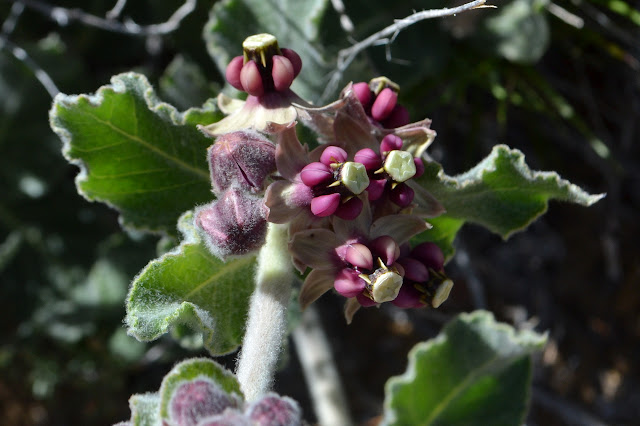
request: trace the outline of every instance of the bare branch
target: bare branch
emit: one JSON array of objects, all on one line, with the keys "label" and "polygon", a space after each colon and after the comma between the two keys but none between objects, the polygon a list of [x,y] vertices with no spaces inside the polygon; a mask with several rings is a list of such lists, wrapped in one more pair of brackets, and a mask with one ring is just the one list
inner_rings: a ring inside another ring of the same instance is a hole
[{"label": "bare branch", "polygon": [[335,11],[339,14],[340,18],[340,24],[343,30],[348,34],[352,34],[354,30],[354,24],[346,13],[346,9],[342,0],[331,0],[332,5]]},{"label": "bare branch", "polygon": [[177,29],[184,18],[196,9],[197,0],[186,0],[184,4],[174,12],[172,16],[164,23],[142,26],[130,20],[123,22],[117,21],[109,18],[109,14],[113,12],[114,15],[120,12],[117,7],[125,7],[119,0],[112,10],[108,12],[108,18],[104,18],[87,13],[79,9],[69,9],[50,5],[44,2],[37,0],[11,0],[17,3],[21,3],[28,7],[45,15],[62,26],[68,25],[70,21],[77,21],[90,26],[113,32],[139,36],[160,35],[165,35]]},{"label": "bare branch", "polygon": [[393,42],[399,33],[406,28],[418,22],[429,19],[449,16],[475,9],[495,6],[486,5],[486,0],[476,0],[454,8],[448,8],[428,10],[414,13],[402,19],[396,21],[391,25],[373,34],[361,41],[348,48],[340,50],[338,54],[336,70],[334,70],[321,99],[324,100],[335,91],[341,79],[344,72],[361,52],[370,47],[377,44],[381,44],[388,45]]},{"label": "bare branch", "polygon": [[18,60],[25,64],[33,73],[38,80],[45,88],[52,98],[56,96],[60,92],[56,85],[48,74],[29,56],[25,50],[11,42],[4,37],[0,37],[0,49],[4,49],[13,55]]},{"label": "bare branch", "polygon": [[14,30],[18,20],[24,10],[24,5],[20,3],[14,3],[11,8],[9,15],[5,20],[2,26],[2,35],[6,37],[10,35]]},{"label": "bare branch", "polygon": [[113,8],[106,13],[106,15],[107,19],[111,20],[116,19],[120,16],[126,4],[127,0],[117,0],[117,1]]}]

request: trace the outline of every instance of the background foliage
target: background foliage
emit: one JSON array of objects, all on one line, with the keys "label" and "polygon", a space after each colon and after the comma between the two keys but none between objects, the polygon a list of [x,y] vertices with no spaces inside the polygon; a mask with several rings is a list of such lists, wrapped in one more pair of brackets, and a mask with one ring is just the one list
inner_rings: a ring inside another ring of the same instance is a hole
[{"label": "background foliage", "polygon": [[[537,365],[529,424],[571,424],[587,418],[625,424],[638,417],[639,373],[634,357],[638,347],[640,301],[637,250],[640,175],[637,118],[640,112],[638,11],[627,2],[500,1],[498,10],[473,11],[454,18],[419,23],[400,34],[391,46],[389,63],[384,47],[373,47],[354,66],[363,81],[380,72],[402,85],[401,100],[416,118],[429,116],[438,135],[430,153],[450,175],[466,170],[490,153],[491,146],[501,142],[523,151],[532,169],[554,170],[593,193],[608,192],[607,197],[591,209],[555,204],[541,221],[506,242],[474,226],[464,226],[455,245],[459,254],[447,269],[457,285],[443,312],[403,312],[387,308],[360,312],[350,327],[344,326],[339,298],[325,297],[320,304],[356,420],[363,421],[380,414],[385,380],[406,370],[408,348],[436,334],[444,320],[459,312],[483,307],[519,327],[549,330],[550,341]],[[73,181],[78,169],[64,161],[61,142],[51,131],[46,118],[52,100],[25,64],[12,56],[5,39],[25,49],[65,94],[93,92],[117,73],[133,70],[146,75],[160,97],[182,110],[204,104],[224,83],[206,47],[224,14],[246,9],[257,2],[239,1],[201,1],[175,32],[165,36],[142,37],[114,33],[75,22],[62,25],[27,7],[11,32],[3,28],[0,56],[0,179],[4,190],[0,202],[0,304],[4,317],[0,347],[0,408],[9,424],[103,424],[128,418],[128,395],[156,389],[173,362],[188,355],[204,354],[199,339],[180,328],[174,331],[181,344],[166,338],[144,346],[123,332],[124,300],[130,280],[152,258],[176,245],[177,228],[168,229],[168,238],[121,232],[116,213],[100,203],[89,203],[77,194]],[[417,9],[451,5],[440,1],[390,2],[353,0],[345,3],[356,30],[350,35],[340,29],[338,16],[328,2],[316,2],[320,32],[304,31],[329,70],[336,51],[349,45],[349,37],[360,39]],[[143,25],[165,21],[182,1],[128,3],[124,13]],[[280,374],[278,393],[298,396],[307,405],[294,356],[291,365]],[[80,2],[68,0],[54,3],[103,16],[114,2],[98,0]],[[248,16],[241,33],[219,35],[234,41],[264,29],[274,30]],[[305,66],[305,90],[317,94],[322,67]],[[11,2],[0,3],[0,17],[10,16]],[[558,6],[571,14],[558,18]]]}]

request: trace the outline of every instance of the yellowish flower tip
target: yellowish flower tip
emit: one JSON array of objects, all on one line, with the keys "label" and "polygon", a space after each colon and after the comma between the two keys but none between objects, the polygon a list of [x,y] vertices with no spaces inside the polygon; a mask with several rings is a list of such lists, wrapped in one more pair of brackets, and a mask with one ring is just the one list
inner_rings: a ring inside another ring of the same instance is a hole
[{"label": "yellowish flower tip", "polygon": [[432,307],[437,308],[448,299],[450,293],[453,287],[453,282],[451,279],[447,279],[441,283],[437,288],[434,296],[432,300]]},{"label": "yellowish flower tip", "polygon": [[248,62],[249,60],[253,60],[261,64],[265,69],[268,65],[268,63],[274,55],[281,55],[281,53],[276,37],[267,33],[263,33],[250,36],[245,39],[242,45],[243,49],[244,63]]},{"label": "yellowish flower tip", "polygon": [[413,155],[407,151],[397,150],[389,152],[385,160],[384,167],[385,170],[395,182],[403,182],[413,177],[416,173],[416,168]]}]

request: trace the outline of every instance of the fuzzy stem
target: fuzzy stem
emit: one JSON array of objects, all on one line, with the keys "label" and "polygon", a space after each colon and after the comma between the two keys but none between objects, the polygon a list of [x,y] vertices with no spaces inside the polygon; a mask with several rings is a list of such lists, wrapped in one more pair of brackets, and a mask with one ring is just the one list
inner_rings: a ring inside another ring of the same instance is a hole
[{"label": "fuzzy stem", "polygon": [[337,425],[348,426],[353,424],[349,414],[340,378],[331,352],[329,343],[316,310],[311,305],[304,312],[299,326],[294,329],[292,335],[295,346],[312,399],[319,426],[330,426]]},{"label": "fuzzy stem", "polygon": [[290,257],[287,249],[288,237],[287,225],[270,224],[265,244],[259,254],[256,275],[256,287],[251,299],[246,331],[241,352],[238,361],[236,374],[246,400],[251,401],[268,391],[271,387],[280,350],[287,328],[287,308],[290,300],[293,277]]}]

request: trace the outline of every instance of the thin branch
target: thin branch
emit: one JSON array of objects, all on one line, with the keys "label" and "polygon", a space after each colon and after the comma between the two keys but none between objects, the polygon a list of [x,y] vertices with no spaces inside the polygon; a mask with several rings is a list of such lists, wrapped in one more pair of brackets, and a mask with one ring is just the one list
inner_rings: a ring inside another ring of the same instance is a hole
[{"label": "thin branch", "polygon": [[352,21],[346,13],[346,9],[342,0],[331,0],[332,5],[334,9],[338,14],[340,18],[340,24],[342,28],[347,34],[351,35],[353,32],[355,27]]},{"label": "thin branch", "polygon": [[117,1],[113,8],[106,13],[106,17],[111,20],[116,19],[120,16],[127,2],[127,0],[117,0]]},{"label": "thin branch", "polygon": [[[53,6],[38,0],[11,0],[15,2],[21,3],[30,8],[43,14],[57,23],[62,26],[66,26],[70,21],[78,21],[84,24],[113,32],[139,36],[160,35],[164,35],[176,30],[184,18],[196,9],[197,0],[186,0],[184,4],[175,11],[167,21],[163,23],[144,26],[139,25],[130,19],[123,22],[117,21],[89,14],[79,9],[70,9],[61,7]],[[118,4],[109,12],[117,11]]]},{"label": "thin branch", "polygon": [[14,30],[18,20],[24,10],[24,5],[20,3],[14,3],[11,8],[9,15],[5,20],[2,26],[2,34],[7,38]]},{"label": "thin branch", "polygon": [[340,50],[338,54],[336,70],[333,73],[322,96],[321,100],[326,100],[336,89],[345,71],[362,51],[376,44],[390,44],[401,31],[414,24],[424,20],[449,16],[471,10],[481,8],[494,7],[496,6],[486,5],[486,0],[476,0],[454,8],[448,8],[429,10],[414,13],[411,15],[396,21],[391,25],[373,34],[361,41],[348,48]]},{"label": "thin branch", "polygon": [[4,49],[10,53],[19,61],[25,64],[33,73],[38,80],[47,91],[53,99],[60,92],[56,85],[48,74],[29,56],[25,50],[11,42],[4,37],[0,37],[0,49]]}]

